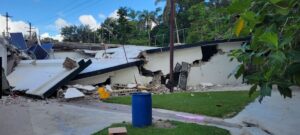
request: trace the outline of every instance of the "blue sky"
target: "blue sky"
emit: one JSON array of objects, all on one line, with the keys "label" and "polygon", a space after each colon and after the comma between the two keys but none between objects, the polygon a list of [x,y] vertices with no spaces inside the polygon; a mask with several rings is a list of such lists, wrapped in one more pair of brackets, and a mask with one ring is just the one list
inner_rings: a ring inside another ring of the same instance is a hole
[{"label": "blue sky", "polygon": [[[57,24],[81,24],[82,21],[88,23],[92,16],[98,25],[99,24],[104,21],[106,17],[107,17],[120,7],[125,6],[137,10],[154,10],[158,7],[163,7],[164,3],[160,3],[159,5],[155,5],[155,0],[0,0],[0,14],[4,15],[7,11],[12,17],[13,15],[12,21],[23,21],[25,22],[30,21],[34,26],[38,28],[41,34],[46,33],[53,35],[59,34],[59,29],[57,28]],[[80,16],[82,17],[80,22]]]}]

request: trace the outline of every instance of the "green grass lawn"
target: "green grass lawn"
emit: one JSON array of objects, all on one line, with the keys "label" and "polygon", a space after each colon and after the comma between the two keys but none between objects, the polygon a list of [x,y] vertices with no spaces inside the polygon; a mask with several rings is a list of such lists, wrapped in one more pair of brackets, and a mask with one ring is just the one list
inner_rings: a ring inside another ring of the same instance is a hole
[{"label": "green grass lawn", "polygon": [[[231,117],[235,115],[243,109],[246,105],[254,100],[258,95],[258,93],[256,93],[249,98],[248,91],[224,91],[220,92],[199,92],[187,93],[188,92],[181,93],[177,93],[158,95],[152,95],[152,108],[158,108],[171,110],[192,113],[197,114],[201,114],[211,116],[224,118]],[[131,96],[126,96],[124,97],[112,97],[104,102],[123,104],[131,105]]]},{"label": "green grass lawn", "polygon": [[[154,126],[153,125],[148,127],[142,128],[135,128],[130,125],[131,124],[126,123],[114,124],[109,127],[126,127],[128,135],[230,135],[229,131],[222,129],[216,127],[199,125],[191,123],[185,123],[173,121],[169,121],[176,127],[172,128],[161,128]],[[108,128],[106,128],[94,134],[95,135],[107,135],[108,133]]]}]

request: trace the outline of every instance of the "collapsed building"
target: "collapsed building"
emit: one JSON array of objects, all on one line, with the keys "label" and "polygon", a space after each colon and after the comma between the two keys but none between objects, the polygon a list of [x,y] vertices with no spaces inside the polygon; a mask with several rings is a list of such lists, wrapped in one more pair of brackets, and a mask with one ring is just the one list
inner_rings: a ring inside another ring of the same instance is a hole
[{"label": "collapsed building", "polygon": [[[240,48],[243,43],[248,41],[250,38],[239,38],[241,39],[219,40],[174,46],[174,63],[177,63],[174,69],[174,82],[169,82],[169,47],[160,47],[138,46],[133,45],[115,46],[111,48],[104,47],[99,50],[90,50],[86,48],[80,49],[76,49],[65,51],[56,51],[52,49],[53,45],[34,45],[29,47],[20,40],[14,40],[17,42],[1,43],[2,49],[5,46],[13,46],[22,53],[25,50],[31,50],[32,53],[29,53],[30,58],[24,60],[24,58],[18,60],[18,64],[8,73],[7,62],[9,57],[8,50],[1,49],[1,57],[3,57],[3,64],[9,83],[17,91],[24,91],[27,95],[36,96],[42,98],[46,98],[54,94],[61,86],[78,84],[99,86],[104,83],[109,83],[110,85],[131,84],[137,84],[148,87],[152,89],[156,89],[163,85],[167,87],[172,86],[185,90],[189,87],[196,87],[208,83],[224,85],[229,84],[242,84],[242,79],[227,78],[228,76],[239,63],[236,61],[230,61],[229,51]],[[69,69],[63,66],[70,57],[73,61],[74,67]]]}]

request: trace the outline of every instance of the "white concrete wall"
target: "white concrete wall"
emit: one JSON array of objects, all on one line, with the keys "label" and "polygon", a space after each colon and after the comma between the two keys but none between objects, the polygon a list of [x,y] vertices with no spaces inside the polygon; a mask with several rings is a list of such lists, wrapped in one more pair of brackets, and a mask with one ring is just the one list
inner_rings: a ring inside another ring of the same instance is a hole
[{"label": "white concrete wall", "polygon": [[147,84],[153,79],[150,77],[146,77],[139,75],[139,72],[137,67],[135,65],[134,67],[130,67],[123,69],[107,73],[90,77],[85,78],[72,81],[68,84],[81,84],[85,85],[92,84],[96,84],[104,81],[111,76],[112,85],[113,84],[119,83],[122,84],[135,83],[135,77],[139,84]]},{"label": "white concrete wall", "polygon": [[217,54],[212,57],[209,62],[207,62],[204,64],[200,66],[192,67],[188,78],[188,86],[195,86],[201,84],[199,83],[204,83],[223,84],[241,84],[243,80],[239,79],[237,80],[233,77],[228,78],[228,75],[235,69],[238,64],[238,62],[234,60],[235,61],[230,62],[230,58],[228,54],[230,50],[239,48],[241,43],[233,43],[229,44],[220,44],[217,49],[220,49],[226,53],[224,54]]},{"label": "white concrete wall", "polygon": [[[147,54],[146,57],[146,58],[148,62],[144,67],[149,70],[155,71],[158,70],[162,70],[163,74],[165,74],[169,73],[169,62],[170,60],[169,51],[165,52],[151,54]],[[202,57],[201,47],[195,47],[191,48],[175,50],[174,53],[174,68],[177,62],[181,64],[183,62],[191,63],[196,60],[199,59],[203,58]]]},{"label": "white concrete wall", "polygon": [[[228,42],[224,43],[218,45],[218,49],[220,49],[226,53],[224,54],[217,54],[212,57],[208,63],[207,61],[204,65],[192,67],[188,78],[188,86],[196,86],[202,83],[225,84],[239,84],[242,82],[241,79],[237,80],[234,78],[227,78],[229,74],[233,71],[239,62],[235,61],[230,62],[229,59],[228,54],[230,50],[239,48],[242,42]],[[145,66],[146,69],[154,71],[157,70],[162,70],[164,74],[169,73],[169,52],[164,52],[160,53],[149,54],[145,57],[147,57],[148,62]],[[195,47],[193,48],[175,50],[174,55],[174,67],[178,61],[178,63],[185,62],[192,64],[193,60],[201,59],[202,57],[201,47]]]},{"label": "white concrete wall", "polygon": [[7,74],[7,48],[1,41],[0,44],[0,57],[2,57],[2,65],[5,71],[6,76]]}]

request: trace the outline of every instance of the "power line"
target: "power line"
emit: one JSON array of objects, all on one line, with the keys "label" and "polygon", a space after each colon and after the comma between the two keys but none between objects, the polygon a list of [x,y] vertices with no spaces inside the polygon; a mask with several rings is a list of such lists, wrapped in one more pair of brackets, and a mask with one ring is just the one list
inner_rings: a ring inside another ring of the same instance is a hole
[{"label": "power line", "polygon": [[[73,5],[69,6],[60,12],[63,12],[65,16],[69,16],[73,14],[72,13],[76,12],[79,9],[89,8],[88,7],[96,5],[95,3],[99,1],[98,0],[94,1],[83,1],[79,3],[71,4]],[[57,18],[57,15],[53,15],[55,16],[48,17],[45,19],[41,19],[34,22],[42,22],[51,20]]]}]

